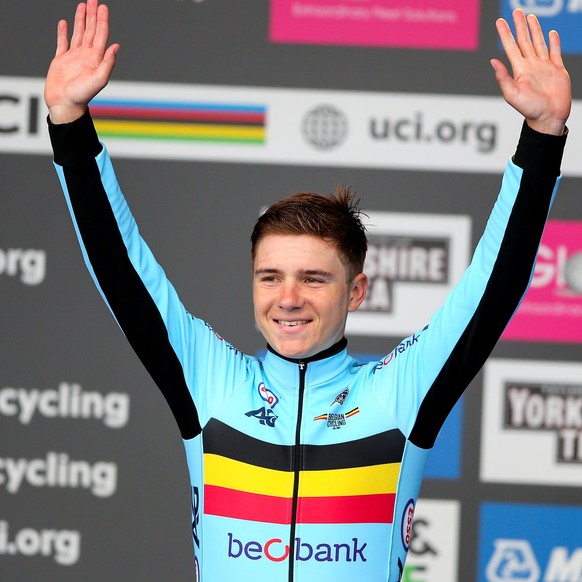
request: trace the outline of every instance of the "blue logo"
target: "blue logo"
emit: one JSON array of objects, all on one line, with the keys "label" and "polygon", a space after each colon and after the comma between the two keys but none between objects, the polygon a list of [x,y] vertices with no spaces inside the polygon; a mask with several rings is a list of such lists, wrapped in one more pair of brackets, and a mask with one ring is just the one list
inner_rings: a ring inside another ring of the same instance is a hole
[{"label": "blue logo", "polygon": [[272,391],[267,388],[262,381],[258,386],[258,391],[261,398],[268,403],[271,408],[273,408],[279,403],[279,399]]},{"label": "blue logo", "polygon": [[278,417],[274,413],[271,409],[267,409],[266,407],[261,407],[261,408],[244,413],[248,417],[254,417],[258,420],[261,425],[267,426],[271,428],[275,428],[275,423]]},{"label": "blue logo", "polygon": [[578,507],[492,503],[484,503],[481,508],[478,582],[579,582],[582,578],[582,539],[579,532],[582,531],[582,508]]},{"label": "blue logo", "polygon": [[555,28],[560,34],[563,53],[582,53],[582,17],[582,0],[502,0],[501,9],[501,16],[511,23],[512,21],[511,14],[513,10],[520,8],[527,14],[532,13],[538,17],[545,32]]}]

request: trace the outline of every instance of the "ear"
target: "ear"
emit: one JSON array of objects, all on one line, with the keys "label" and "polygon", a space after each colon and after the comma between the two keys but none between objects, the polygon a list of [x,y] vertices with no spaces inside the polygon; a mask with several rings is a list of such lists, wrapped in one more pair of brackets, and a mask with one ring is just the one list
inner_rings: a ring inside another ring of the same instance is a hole
[{"label": "ear", "polygon": [[366,296],[368,285],[368,278],[364,273],[360,273],[354,277],[354,278],[350,285],[350,297],[348,307],[348,312],[352,312],[357,310]]}]

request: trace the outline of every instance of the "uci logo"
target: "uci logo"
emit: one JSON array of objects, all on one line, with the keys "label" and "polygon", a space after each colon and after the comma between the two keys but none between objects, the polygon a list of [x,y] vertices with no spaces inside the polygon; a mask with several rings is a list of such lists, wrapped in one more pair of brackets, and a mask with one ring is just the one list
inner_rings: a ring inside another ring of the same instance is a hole
[{"label": "uci logo", "polygon": [[40,98],[36,95],[32,95],[26,96],[19,94],[0,93],[0,138],[6,136],[10,136],[24,133],[30,135],[34,135],[39,134],[39,120],[41,119],[40,106]]}]

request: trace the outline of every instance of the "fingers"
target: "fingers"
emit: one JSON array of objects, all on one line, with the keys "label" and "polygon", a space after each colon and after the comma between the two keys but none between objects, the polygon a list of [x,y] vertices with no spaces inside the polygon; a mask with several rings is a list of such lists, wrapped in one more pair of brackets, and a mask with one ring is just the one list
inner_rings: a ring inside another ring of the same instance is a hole
[{"label": "fingers", "polygon": [[80,3],[77,7],[75,15],[73,32],[70,44],[70,48],[77,48],[82,47],[91,48],[97,36],[99,37],[97,42],[104,51],[108,35],[108,11],[106,5],[99,5],[99,0],[87,0],[87,3]]},{"label": "fingers", "polygon": [[518,46],[507,22],[500,17],[496,22],[497,31],[504,50],[513,68],[521,58],[522,60],[522,54]]},{"label": "fingers", "polygon": [[517,9],[512,12],[517,44],[523,57],[534,56],[535,52],[530,36],[530,32],[527,18],[522,10]]},{"label": "fingers", "polygon": [[560,38],[558,33],[556,30],[552,30],[549,32],[550,54],[550,60],[556,65],[560,67],[565,67],[562,59],[561,44]]},{"label": "fingers", "polygon": [[93,46],[93,41],[96,31],[97,16],[98,6],[98,0],[88,0],[86,5],[86,9],[85,30],[83,37],[83,46],[87,47],[89,48]]},{"label": "fingers", "polygon": [[92,40],[94,48],[104,52],[106,48],[109,36],[109,20],[108,9],[106,5],[100,5],[96,15],[95,32]]},{"label": "fingers", "polygon": [[67,51],[69,47],[68,38],[68,25],[66,20],[59,20],[57,28],[57,40],[56,51],[55,56],[59,56]]},{"label": "fingers", "polygon": [[[547,60],[550,56],[541,26],[536,16],[531,14],[526,17],[522,9],[517,9],[512,12],[515,29],[515,39],[508,24],[504,19],[498,19],[496,25],[498,33],[504,49],[513,67],[517,65],[522,59],[535,57]],[[559,55],[560,49],[559,37],[553,41]]]},{"label": "fingers", "polygon": [[77,48],[82,46],[82,42],[85,29],[86,6],[84,3],[80,3],[77,7],[74,19],[74,23],[73,32],[70,44],[71,48]]},{"label": "fingers", "polygon": [[527,20],[534,50],[536,55],[543,59],[548,59],[549,55],[543,32],[540,24],[536,16],[532,14],[527,16]]}]

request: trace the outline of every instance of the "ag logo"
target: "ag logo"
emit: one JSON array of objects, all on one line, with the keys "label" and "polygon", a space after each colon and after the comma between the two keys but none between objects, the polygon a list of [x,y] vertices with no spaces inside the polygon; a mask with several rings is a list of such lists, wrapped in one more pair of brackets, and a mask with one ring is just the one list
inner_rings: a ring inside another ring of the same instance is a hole
[{"label": "ag logo", "polygon": [[260,424],[266,426],[273,428],[275,426],[275,422],[278,417],[274,414],[272,410],[265,407],[263,407],[248,412],[244,414],[248,417],[254,417],[258,419]]},{"label": "ag logo", "polygon": [[279,399],[271,390],[267,388],[263,382],[260,382],[257,387],[260,398],[268,404],[269,408],[264,406],[255,410],[252,410],[244,414],[248,417],[254,417],[258,419],[260,424],[266,426],[273,428],[275,426],[275,422],[278,417],[274,413],[272,409],[279,403]]},{"label": "ag logo", "polygon": [[499,539],[494,541],[495,550],[487,566],[486,575],[488,582],[538,582],[540,575],[540,569],[530,544],[525,540]]}]

